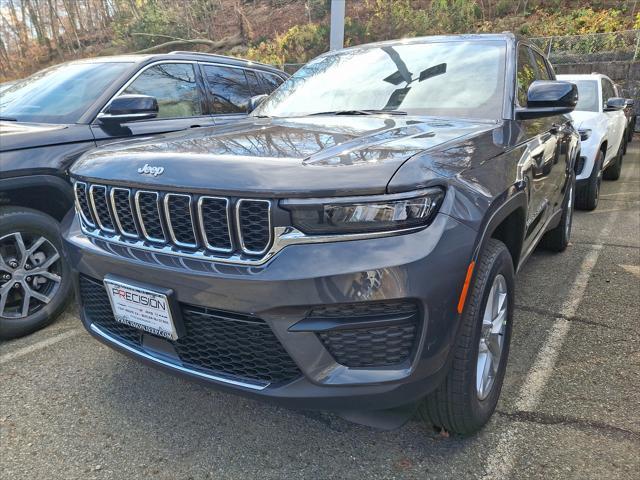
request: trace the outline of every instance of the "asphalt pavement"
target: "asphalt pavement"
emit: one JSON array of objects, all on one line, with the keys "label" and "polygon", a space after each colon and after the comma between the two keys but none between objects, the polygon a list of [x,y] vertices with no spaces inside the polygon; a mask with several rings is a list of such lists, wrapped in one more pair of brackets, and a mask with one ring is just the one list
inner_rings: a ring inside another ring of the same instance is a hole
[{"label": "asphalt pavement", "polygon": [[82,330],[73,304],[55,324],[28,337],[0,344],[0,479],[244,479],[513,478],[640,479],[640,139],[637,135],[624,160],[622,176],[617,182],[604,182],[600,204],[595,212],[576,212],[571,245],[561,254],[536,251],[518,277],[512,346],[505,384],[496,415],[482,432],[470,438],[447,437],[414,420],[394,431],[380,431],[350,423],[330,413],[293,411],[209,389],[137,363],[98,343]]}]

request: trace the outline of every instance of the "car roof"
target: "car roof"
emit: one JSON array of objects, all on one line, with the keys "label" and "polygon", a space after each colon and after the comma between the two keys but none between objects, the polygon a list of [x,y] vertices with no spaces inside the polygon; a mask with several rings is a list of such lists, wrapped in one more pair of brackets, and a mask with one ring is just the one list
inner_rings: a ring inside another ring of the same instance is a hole
[{"label": "car roof", "polygon": [[144,64],[157,61],[170,60],[206,61],[237,66],[249,67],[257,69],[269,71],[279,74],[283,74],[283,71],[273,66],[249,60],[228,56],[198,52],[178,51],[159,54],[136,54],[96,57],[68,61],[69,64],[78,63],[121,63]]},{"label": "car roof", "polygon": [[461,41],[509,41],[513,42],[519,38],[511,32],[504,32],[502,33],[472,34],[459,34],[415,37],[390,40],[358,45],[346,48],[343,50],[349,50],[354,48],[371,47],[373,48],[387,46],[412,44],[429,43],[437,43]]}]

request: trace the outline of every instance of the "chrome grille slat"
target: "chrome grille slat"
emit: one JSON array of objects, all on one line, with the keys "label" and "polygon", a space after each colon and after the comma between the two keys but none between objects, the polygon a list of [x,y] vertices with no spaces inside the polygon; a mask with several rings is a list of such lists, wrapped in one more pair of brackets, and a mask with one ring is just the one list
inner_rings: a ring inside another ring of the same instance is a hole
[{"label": "chrome grille slat", "polygon": [[271,202],[267,200],[251,199],[240,199],[236,204],[236,225],[241,248],[244,253],[251,255],[260,255],[265,253],[271,244],[272,239],[271,214]]},{"label": "chrome grille slat", "polygon": [[89,199],[92,207],[95,220],[99,228],[109,233],[115,233],[114,225],[109,208],[107,197],[107,187],[100,185],[91,185],[89,188]]},{"label": "chrome grille slat", "polygon": [[110,191],[111,203],[113,215],[119,231],[125,236],[131,238],[139,238],[138,228],[136,227],[134,210],[131,201],[131,190],[127,188],[113,187]]},{"label": "chrome grille slat", "polygon": [[[196,248],[198,245],[197,240],[191,207],[192,202],[191,195],[181,194],[169,193],[164,195],[164,209],[168,232],[172,242],[179,246],[189,248]],[[177,225],[174,229],[174,223]]]},{"label": "chrome grille slat", "polygon": [[89,203],[87,195],[87,186],[85,182],[76,181],[74,187],[74,193],[76,204],[76,209],[80,214],[84,222],[91,227],[95,227],[93,216]]},{"label": "chrome grille slat", "polygon": [[143,236],[149,241],[157,243],[165,243],[166,239],[162,225],[162,221],[159,203],[159,196],[158,192],[142,190],[138,190],[135,195],[135,205],[140,226]]},{"label": "chrome grille slat", "polygon": [[230,221],[230,204],[229,199],[221,197],[202,196],[198,199],[197,206],[197,213],[200,232],[207,249],[216,252],[222,252],[229,253],[233,251],[233,247]]},{"label": "chrome grille slat", "polygon": [[266,256],[273,243],[271,216],[272,201],[263,199],[234,199],[223,197],[184,193],[158,191],[75,181],[74,186],[75,203],[84,232],[93,236],[154,251],[161,250],[181,255],[203,255],[229,262],[258,262]]}]

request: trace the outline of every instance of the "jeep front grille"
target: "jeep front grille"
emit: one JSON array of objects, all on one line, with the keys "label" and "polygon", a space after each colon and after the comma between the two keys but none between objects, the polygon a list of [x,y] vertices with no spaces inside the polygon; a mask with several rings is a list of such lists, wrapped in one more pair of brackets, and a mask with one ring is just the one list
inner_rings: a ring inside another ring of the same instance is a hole
[{"label": "jeep front grille", "polygon": [[106,239],[113,238],[126,242],[141,242],[151,247],[170,247],[185,252],[208,251],[214,254],[239,254],[251,256],[259,256],[267,252],[272,243],[271,204],[270,200],[217,197],[201,195],[127,188],[118,186],[91,184],[77,181],[74,187],[77,210],[85,229]]}]

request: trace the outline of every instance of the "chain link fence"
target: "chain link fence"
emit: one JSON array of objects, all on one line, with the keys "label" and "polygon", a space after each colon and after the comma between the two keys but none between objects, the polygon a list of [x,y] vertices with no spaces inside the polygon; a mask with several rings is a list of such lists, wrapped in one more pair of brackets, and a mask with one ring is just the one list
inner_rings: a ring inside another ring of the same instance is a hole
[{"label": "chain link fence", "polygon": [[544,51],[554,66],[557,73],[568,74],[579,74],[602,73],[611,78],[617,85],[622,96],[635,99],[636,114],[640,114],[640,30],[629,30],[618,32],[580,35],[530,38],[531,42]]}]

